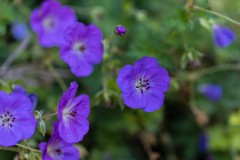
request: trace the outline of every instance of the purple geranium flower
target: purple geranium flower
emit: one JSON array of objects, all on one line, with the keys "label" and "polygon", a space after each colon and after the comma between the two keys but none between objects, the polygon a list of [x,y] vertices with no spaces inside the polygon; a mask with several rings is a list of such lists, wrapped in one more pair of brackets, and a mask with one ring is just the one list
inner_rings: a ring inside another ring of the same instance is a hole
[{"label": "purple geranium flower", "polygon": [[200,93],[201,93],[210,100],[214,102],[215,102],[219,101],[222,97],[223,93],[223,90],[221,86],[216,84],[204,84],[200,85],[198,89]]},{"label": "purple geranium flower", "polygon": [[215,44],[219,47],[226,47],[230,45],[236,38],[235,33],[230,29],[226,27],[218,25],[214,25],[213,28],[213,36]]},{"label": "purple geranium flower", "polygon": [[77,90],[78,86],[76,82],[72,82],[69,88],[66,92],[64,92],[59,102],[58,108],[59,130],[60,136],[67,142],[71,143],[75,143],[81,141],[84,135],[88,132],[89,128],[88,116],[90,112],[90,100],[88,96],[84,94],[81,95],[77,97],[75,97]]},{"label": "purple geranium flower", "polygon": [[114,29],[115,34],[122,36],[124,36],[125,35],[127,31],[125,27],[121,25],[117,25],[119,26],[116,26],[115,31]]},{"label": "purple geranium flower", "polygon": [[13,91],[14,92],[22,93],[23,94],[28,97],[31,101],[33,106],[33,109],[35,109],[37,105],[38,99],[37,95],[34,93],[27,93],[25,89],[22,87],[18,85],[15,85]]},{"label": "purple geranium flower", "polygon": [[31,28],[32,26],[33,31],[37,33],[40,44],[44,47],[61,46],[64,42],[64,32],[67,27],[76,21],[76,16],[74,12],[71,8],[66,6],[62,6],[58,1],[54,0],[48,0],[44,1],[40,8],[35,9],[32,13],[30,20]]},{"label": "purple geranium flower", "polygon": [[163,105],[164,99],[164,92],[168,91],[170,80],[168,73],[166,69],[158,65],[158,63],[156,59],[152,57],[144,57],[139,60],[133,65],[127,65],[120,69],[119,74],[117,79],[117,83],[120,88],[122,92],[122,96],[125,104],[131,108],[135,109],[140,108],[147,112],[152,112],[158,109]]},{"label": "purple geranium flower", "polygon": [[47,142],[41,142],[39,145],[39,147],[42,153],[42,160],[79,160],[80,156],[79,152],[77,148],[73,146],[73,144],[65,142],[59,135],[58,128],[58,123],[55,122],[53,126],[54,126],[53,133],[49,141]]},{"label": "purple geranium flower", "polygon": [[85,26],[84,24],[75,22],[76,23],[68,27],[65,33],[65,38],[66,42],[65,44],[61,46],[60,53],[62,60],[66,62],[70,67],[73,74],[80,77],[84,77],[88,76],[92,73],[93,69],[93,65],[101,62],[103,55],[103,51],[102,38],[103,38],[101,30],[99,28],[92,24]]},{"label": "purple geranium flower", "polygon": [[11,27],[11,31],[13,36],[16,40],[22,40],[27,37],[29,33],[29,29],[25,23],[20,22],[17,22],[13,23]]},{"label": "purple geranium flower", "polygon": [[9,94],[4,93],[6,92],[0,91],[0,142],[0,146],[12,146],[16,144],[21,140],[30,138],[34,133],[37,122],[32,112],[32,105],[30,101],[27,97],[20,93],[13,92]]},{"label": "purple geranium flower", "polygon": [[209,149],[208,137],[206,133],[203,132],[200,136],[199,138],[198,147],[200,152],[207,152]]}]

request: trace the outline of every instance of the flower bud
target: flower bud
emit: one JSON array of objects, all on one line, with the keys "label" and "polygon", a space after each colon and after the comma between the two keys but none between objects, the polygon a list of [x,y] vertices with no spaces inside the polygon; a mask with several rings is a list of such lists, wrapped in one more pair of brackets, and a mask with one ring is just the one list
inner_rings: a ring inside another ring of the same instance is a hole
[{"label": "flower bud", "polygon": [[127,31],[125,27],[121,25],[117,25],[119,26],[116,26],[114,32],[116,35],[123,36],[125,35]]}]

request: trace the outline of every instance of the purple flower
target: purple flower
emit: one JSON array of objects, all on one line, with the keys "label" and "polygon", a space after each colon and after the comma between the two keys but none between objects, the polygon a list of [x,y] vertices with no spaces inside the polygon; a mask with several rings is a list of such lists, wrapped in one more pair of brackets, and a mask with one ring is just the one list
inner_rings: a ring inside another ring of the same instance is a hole
[{"label": "purple flower", "polygon": [[59,46],[63,44],[64,42],[64,32],[67,27],[76,21],[76,16],[74,12],[71,8],[66,6],[62,6],[58,1],[54,0],[47,0],[45,1],[44,1],[40,8],[35,9],[32,13],[30,20],[30,24],[34,32],[38,33],[38,38],[41,46],[46,47]]},{"label": "purple flower", "polygon": [[79,77],[85,77],[90,75],[93,71],[93,65],[101,62],[103,55],[103,51],[102,38],[103,38],[101,30],[99,28],[92,24],[85,26],[84,24],[75,22],[76,23],[67,28],[67,29],[65,33],[65,38],[66,42],[63,46],[62,44],[60,51],[60,55],[63,61],[64,61],[70,66],[72,73]]},{"label": "purple flower", "polygon": [[223,90],[221,86],[220,85],[212,84],[203,84],[199,86],[198,91],[201,93],[210,100],[214,102],[215,102],[219,101],[222,97],[223,93]]},{"label": "purple flower", "polygon": [[67,142],[71,143],[75,143],[81,141],[84,135],[88,132],[89,128],[88,116],[90,112],[90,100],[88,96],[84,94],[81,95],[77,97],[75,97],[77,90],[78,86],[76,82],[72,82],[70,85],[69,89],[65,92],[63,94],[59,102],[58,109],[58,113],[59,125],[58,130],[60,134],[61,137]]},{"label": "purple flower", "polygon": [[25,23],[20,22],[16,22],[12,24],[11,30],[13,37],[17,40],[21,40],[25,39],[28,35],[29,33],[29,29]]},{"label": "purple flower", "polygon": [[230,45],[236,38],[235,33],[230,29],[226,27],[218,25],[214,25],[213,28],[213,36],[215,44],[219,47],[226,47]]},{"label": "purple flower", "polygon": [[53,133],[49,141],[47,142],[41,142],[39,145],[39,147],[42,153],[42,160],[79,160],[80,156],[78,149],[73,146],[73,144],[65,142],[59,135],[58,128],[58,123],[55,122],[53,126],[54,126]]},{"label": "purple flower", "polygon": [[120,69],[119,74],[117,79],[117,83],[120,88],[122,92],[122,97],[125,104],[131,108],[135,109],[140,108],[147,112],[152,112],[160,108],[163,104],[165,95],[163,94],[169,89],[170,78],[166,69],[158,65],[157,59],[150,57],[144,57],[139,60],[133,65],[127,65]]},{"label": "purple flower", "polygon": [[30,101],[27,97],[20,93],[13,92],[9,94],[4,93],[6,92],[0,91],[0,142],[0,146],[12,146],[16,144],[21,140],[30,138],[34,133],[37,122],[32,112],[32,105]]},{"label": "purple flower", "polygon": [[22,93],[23,94],[29,98],[32,103],[33,109],[35,109],[37,105],[38,99],[37,95],[34,93],[30,93],[28,94],[24,88],[18,85],[15,85],[13,91],[14,92]]},{"label": "purple flower", "polygon": [[125,35],[127,31],[125,27],[121,25],[117,25],[119,26],[116,26],[114,31],[116,35],[120,35],[121,36]]},{"label": "purple flower", "polygon": [[199,138],[198,147],[200,152],[207,152],[209,149],[208,138],[206,133],[202,133]]}]

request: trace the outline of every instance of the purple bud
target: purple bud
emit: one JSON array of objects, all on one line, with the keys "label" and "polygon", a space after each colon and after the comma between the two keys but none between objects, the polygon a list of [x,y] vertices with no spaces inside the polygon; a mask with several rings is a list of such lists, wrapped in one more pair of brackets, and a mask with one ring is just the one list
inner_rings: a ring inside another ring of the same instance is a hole
[{"label": "purple bud", "polygon": [[37,95],[33,93],[29,93],[31,94],[28,94],[28,97],[31,101],[33,105],[34,110],[35,109],[37,105],[38,99]]},{"label": "purple bud", "polygon": [[230,45],[236,38],[235,33],[230,29],[226,27],[218,25],[214,25],[213,28],[213,35],[214,41],[216,45],[216,46],[221,47],[226,47]]},{"label": "purple bud", "polygon": [[204,84],[200,85],[198,89],[200,93],[201,93],[210,100],[214,102],[219,101],[221,98],[223,94],[223,90],[221,86],[220,85],[212,84]]},{"label": "purple bud", "polygon": [[125,35],[127,31],[125,27],[121,25],[117,25],[119,26],[116,26],[114,31],[116,35],[123,36]]},{"label": "purple bud", "polygon": [[20,22],[16,22],[12,24],[11,30],[13,37],[17,40],[22,40],[27,37],[29,33],[29,29],[25,23]]}]

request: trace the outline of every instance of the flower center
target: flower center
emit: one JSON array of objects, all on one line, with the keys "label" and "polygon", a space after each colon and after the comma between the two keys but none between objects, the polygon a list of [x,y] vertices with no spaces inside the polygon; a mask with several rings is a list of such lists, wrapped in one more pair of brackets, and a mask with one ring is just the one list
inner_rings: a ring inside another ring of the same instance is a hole
[{"label": "flower center", "polygon": [[55,22],[54,22],[53,18],[48,17],[44,19],[43,22],[43,27],[48,30],[52,30],[55,26]]},{"label": "flower center", "polygon": [[84,44],[80,42],[76,42],[75,44],[74,42],[73,49],[76,54],[80,54],[84,52],[86,50],[86,46]]},{"label": "flower center", "polygon": [[0,126],[11,127],[12,127],[14,122],[16,119],[12,114],[11,115],[9,111],[5,111],[7,112],[3,112],[0,116]]},{"label": "flower center", "polygon": [[55,148],[52,146],[48,146],[47,151],[47,153],[51,156],[49,157],[56,158],[56,156],[61,156],[63,153],[61,149],[59,148]]},{"label": "flower center", "polygon": [[140,78],[140,79],[136,81],[135,86],[135,87],[139,92],[143,93],[148,90],[150,89],[149,79],[145,78]]},{"label": "flower center", "polygon": [[59,157],[62,153],[60,149],[58,149],[54,151],[56,152]]},{"label": "flower center", "polygon": [[73,110],[72,107],[66,107],[63,111],[63,118],[67,121],[70,119],[75,119],[76,115],[77,115],[77,111]]}]

